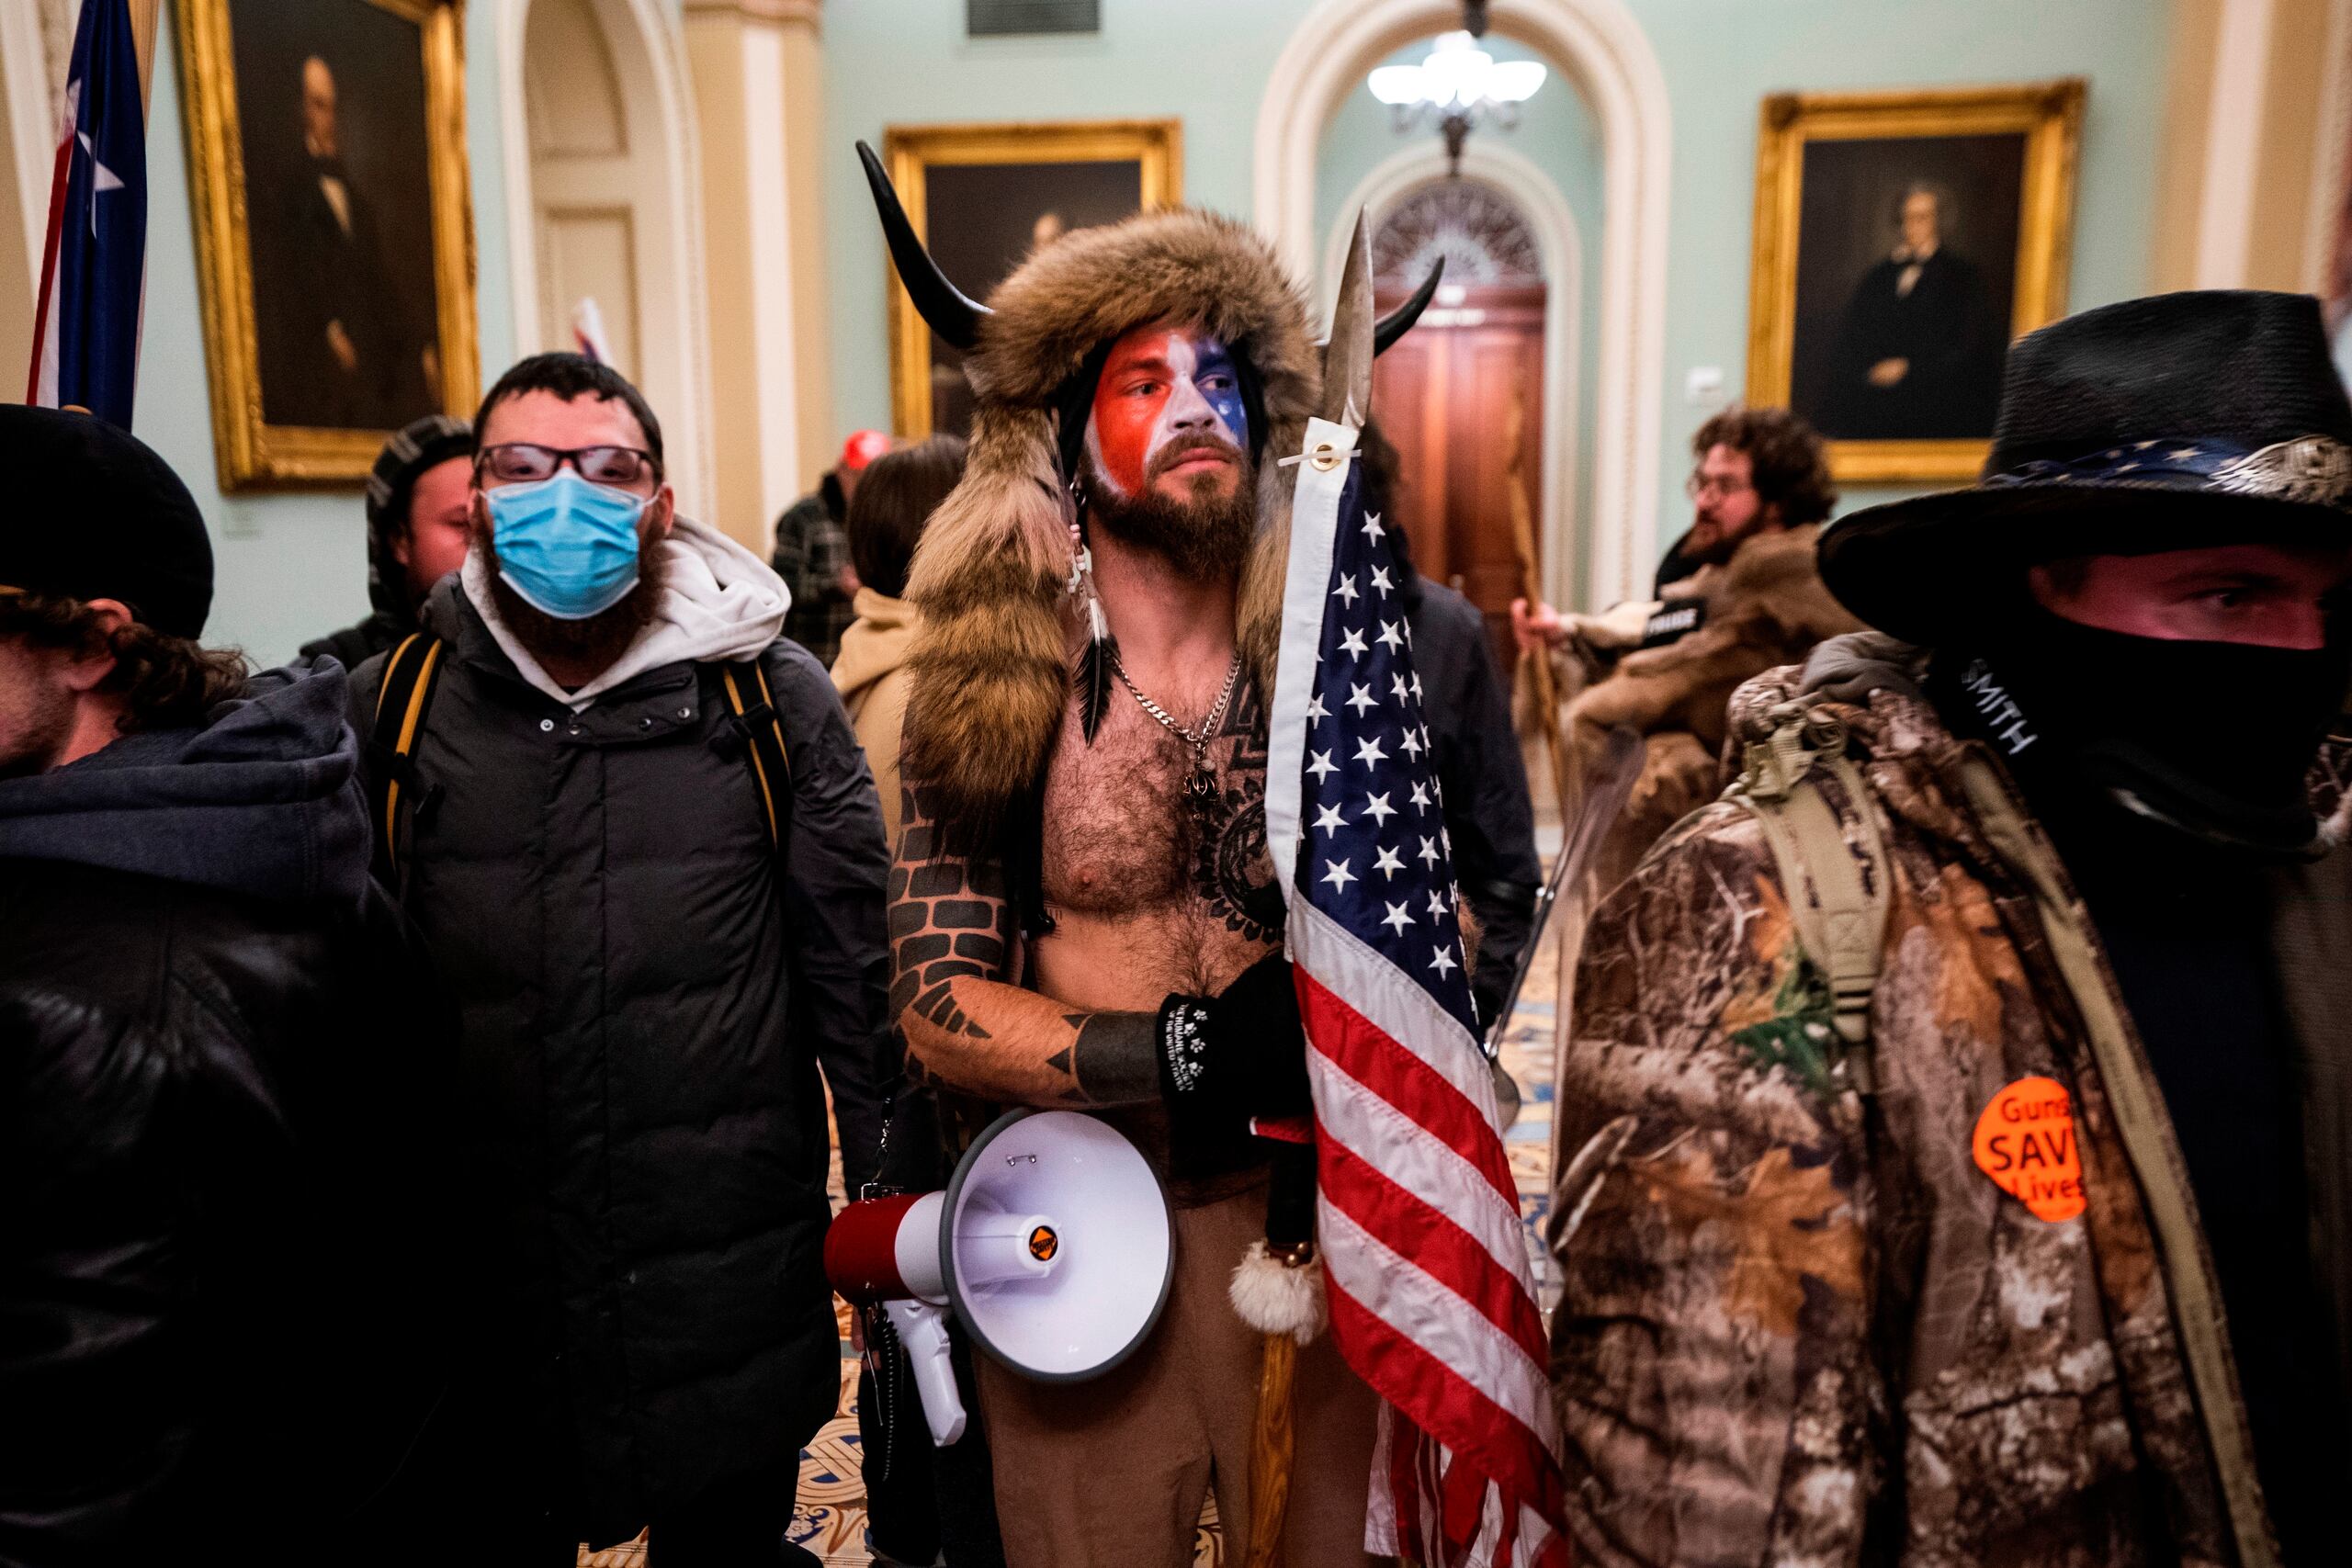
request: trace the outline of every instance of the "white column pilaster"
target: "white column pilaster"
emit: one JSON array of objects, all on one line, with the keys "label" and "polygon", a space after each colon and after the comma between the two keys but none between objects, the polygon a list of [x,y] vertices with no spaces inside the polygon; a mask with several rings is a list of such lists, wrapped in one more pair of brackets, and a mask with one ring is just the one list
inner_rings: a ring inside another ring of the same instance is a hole
[{"label": "white column pilaster", "polygon": [[775,516],[821,468],[831,415],[821,254],[822,213],[816,145],[821,135],[819,58],[820,6],[817,0],[684,0],[684,20],[701,145],[714,404],[718,464],[716,521],[732,536],[764,553]]}]

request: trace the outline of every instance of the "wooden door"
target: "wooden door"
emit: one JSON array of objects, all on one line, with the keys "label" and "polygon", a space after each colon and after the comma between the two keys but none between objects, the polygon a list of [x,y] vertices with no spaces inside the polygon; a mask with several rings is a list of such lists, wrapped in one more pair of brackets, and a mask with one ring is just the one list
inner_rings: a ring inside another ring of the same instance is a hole
[{"label": "wooden door", "polygon": [[1430,309],[1418,326],[1378,361],[1375,370],[1374,415],[1400,453],[1401,488],[1394,504],[1420,572],[1462,592],[1484,614],[1502,670],[1512,666],[1508,609],[1523,582],[1513,533],[1510,456],[1506,445],[1514,401],[1520,406],[1520,473],[1532,526],[1540,514],[1536,499],[1542,494],[1543,329],[1545,290],[1540,287],[1447,289],[1447,304]]}]

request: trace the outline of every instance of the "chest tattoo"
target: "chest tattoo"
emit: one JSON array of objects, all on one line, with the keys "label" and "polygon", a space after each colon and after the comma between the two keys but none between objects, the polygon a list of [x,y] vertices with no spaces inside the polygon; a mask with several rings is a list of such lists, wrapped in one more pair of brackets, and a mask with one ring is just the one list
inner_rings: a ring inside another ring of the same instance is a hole
[{"label": "chest tattoo", "polygon": [[1265,818],[1265,787],[1268,756],[1262,709],[1253,687],[1243,688],[1217,743],[1228,750],[1215,791],[1191,809],[1191,879],[1195,892],[1232,932],[1254,943],[1280,941],[1286,913],[1268,852]]}]

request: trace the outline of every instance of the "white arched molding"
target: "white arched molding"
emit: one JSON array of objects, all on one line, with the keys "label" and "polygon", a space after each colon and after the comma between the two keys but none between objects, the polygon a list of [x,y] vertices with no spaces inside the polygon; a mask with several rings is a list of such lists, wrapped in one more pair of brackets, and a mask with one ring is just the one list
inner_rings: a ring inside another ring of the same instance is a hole
[{"label": "white arched molding", "polygon": [[[633,137],[650,134],[659,140],[663,188],[647,209],[663,229],[666,247],[661,288],[640,277],[644,354],[661,355],[676,396],[655,400],[682,511],[704,517],[716,490],[710,420],[709,327],[705,280],[699,151],[675,13],[660,0],[589,0],[611,46]],[[525,62],[530,0],[497,0],[499,104],[516,355],[571,345],[542,342],[539,276]]]},{"label": "white arched molding", "polygon": [[[1656,555],[1663,383],[1671,116],[1664,78],[1645,35],[1622,0],[1492,0],[1491,28],[1544,54],[1585,95],[1599,122],[1604,143],[1604,199],[1589,560],[1584,596],[1597,607],[1645,591]],[[1254,220],[1302,276],[1316,264],[1315,178],[1323,131],[1370,68],[1405,44],[1459,26],[1456,0],[1317,0],[1275,62],[1261,104],[1255,135]]]},{"label": "white arched molding", "polygon": [[[1582,317],[1583,253],[1577,218],[1555,183],[1535,162],[1511,148],[1476,139],[1464,151],[1461,176],[1490,186],[1507,197],[1527,220],[1541,257],[1546,288],[1544,332],[1543,491],[1538,508],[1545,597],[1555,604],[1571,603],[1577,537],[1576,494],[1578,478],[1579,339]],[[1444,149],[1433,141],[1425,141],[1395,154],[1372,170],[1347,197],[1327,239],[1318,277],[1326,298],[1334,298],[1358,211],[1375,231],[1383,216],[1411,193],[1450,175]]]}]

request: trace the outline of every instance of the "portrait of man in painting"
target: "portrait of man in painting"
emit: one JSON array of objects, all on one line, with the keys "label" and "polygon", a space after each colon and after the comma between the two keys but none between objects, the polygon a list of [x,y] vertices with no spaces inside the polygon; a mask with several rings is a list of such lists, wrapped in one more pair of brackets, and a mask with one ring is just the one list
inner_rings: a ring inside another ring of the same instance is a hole
[{"label": "portrait of man in painting", "polygon": [[2016,296],[2026,136],[2009,135],[1812,141],[1804,149],[1791,393],[1792,405],[1831,440],[1955,440],[1990,437]]},{"label": "portrait of man in painting", "polygon": [[[1030,254],[1072,230],[1114,223],[1142,209],[1172,205],[1181,199],[1182,130],[1174,119],[968,126],[893,126],[885,132],[885,153],[893,183],[944,273],[963,293],[982,300]],[[888,287],[892,304],[892,380],[894,422],[901,436],[968,433],[973,398],[957,351],[931,333],[895,279]]]},{"label": "portrait of man in painting", "polygon": [[[1140,163],[1125,161],[933,165],[926,179],[930,244],[944,271],[967,293],[981,299],[1033,251],[1072,229],[1114,222],[1137,211],[1142,204]],[[972,394],[960,367],[961,354],[933,336],[931,367],[933,429],[938,433],[968,434]]]},{"label": "portrait of man in painting", "polygon": [[426,84],[419,23],[368,0],[232,0],[231,26],[252,256],[254,332],[265,423],[385,432],[442,407]]}]

